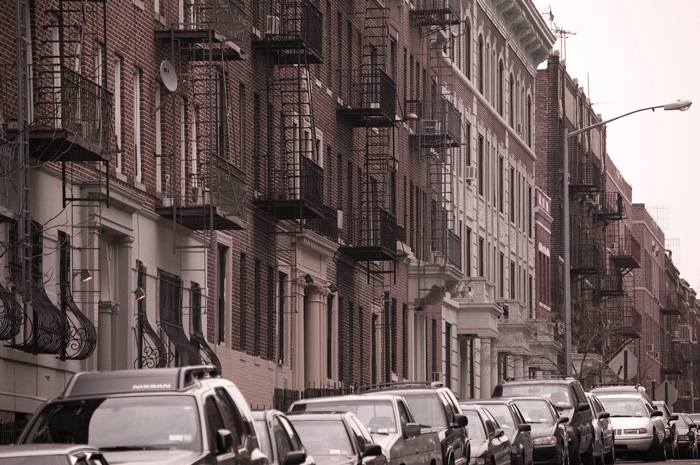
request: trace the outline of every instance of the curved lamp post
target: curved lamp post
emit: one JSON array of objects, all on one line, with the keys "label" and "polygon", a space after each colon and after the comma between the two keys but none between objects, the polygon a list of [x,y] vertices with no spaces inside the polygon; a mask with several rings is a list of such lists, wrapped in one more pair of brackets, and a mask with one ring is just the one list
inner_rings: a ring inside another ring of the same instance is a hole
[{"label": "curved lamp post", "polygon": [[587,132],[611,122],[638,112],[662,108],[667,111],[674,110],[684,111],[690,108],[692,101],[688,100],[681,100],[667,104],[648,107],[635,110],[624,114],[571,132],[565,127],[564,132],[563,175],[564,205],[563,211],[564,225],[563,231],[564,239],[563,250],[564,258],[564,294],[565,316],[565,372],[567,376],[572,376],[572,343],[571,320],[571,275],[570,260],[571,256],[570,241],[569,171],[568,154],[568,142],[571,137]]}]

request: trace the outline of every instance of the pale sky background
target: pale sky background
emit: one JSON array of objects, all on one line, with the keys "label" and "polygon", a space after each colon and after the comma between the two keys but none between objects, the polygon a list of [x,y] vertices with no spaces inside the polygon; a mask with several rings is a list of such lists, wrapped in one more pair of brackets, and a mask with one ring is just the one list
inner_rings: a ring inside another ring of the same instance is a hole
[{"label": "pale sky background", "polygon": [[[648,111],[629,116],[608,125],[607,151],[633,189],[633,203],[645,203],[650,211],[656,206],[668,207],[665,233],[668,246],[669,238],[678,240],[680,248],[673,256],[681,275],[700,293],[700,160],[695,146],[700,138],[700,0],[667,0],[662,2],[649,0],[532,0],[541,13],[552,11],[556,27],[570,32],[563,46],[559,39],[554,47],[566,58],[567,71],[572,78],[576,78],[604,120],[641,108],[669,103],[681,99],[691,99],[695,104],[687,111]],[[549,26],[549,15],[544,13],[543,17]]]}]

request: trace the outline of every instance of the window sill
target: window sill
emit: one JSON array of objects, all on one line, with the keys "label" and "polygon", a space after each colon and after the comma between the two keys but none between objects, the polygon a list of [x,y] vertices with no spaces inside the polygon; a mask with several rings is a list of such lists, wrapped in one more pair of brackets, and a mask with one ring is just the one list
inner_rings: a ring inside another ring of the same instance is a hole
[{"label": "window sill", "polygon": [[142,11],[146,10],[145,9],[145,6],[143,0],[132,0],[133,4]]}]

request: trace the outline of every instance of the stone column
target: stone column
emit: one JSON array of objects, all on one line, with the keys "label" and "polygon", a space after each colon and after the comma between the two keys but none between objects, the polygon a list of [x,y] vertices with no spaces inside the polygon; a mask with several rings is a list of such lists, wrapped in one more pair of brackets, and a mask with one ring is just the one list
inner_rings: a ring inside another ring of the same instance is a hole
[{"label": "stone column", "polygon": [[324,366],[323,361],[325,358],[324,341],[325,328],[323,324],[325,320],[326,299],[327,293],[318,288],[314,287],[312,288],[306,288],[306,293],[304,297],[304,322],[303,333],[304,355],[304,380],[306,386],[313,387],[320,387],[325,379],[324,376]]},{"label": "stone column", "polygon": [[519,380],[524,378],[524,357],[521,355],[515,355],[513,356],[514,360],[514,377]]},{"label": "stone column", "polygon": [[118,312],[118,307],[113,301],[100,301],[98,305],[98,323],[97,327],[98,331],[97,348],[97,370],[102,371],[110,371],[114,369],[113,360],[115,354],[113,353],[112,325],[113,313],[115,316]]},{"label": "stone column", "polygon": [[479,355],[480,361],[480,367],[481,373],[480,382],[480,398],[486,399],[491,397],[492,388],[491,379],[492,381],[493,362],[492,358],[491,342],[490,338],[480,338],[481,343],[481,347]]},{"label": "stone column", "polygon": [[291,306],[290,310],[292,314],[292,330],[291,337],[293,342],[290,362],[293,367],[293,376],[292,389],[303,390],[306,384],[305,375],[305,342],[304,338],[305,322],[305,291],[306,283],[302,275],[290,282],[291,294]]}]

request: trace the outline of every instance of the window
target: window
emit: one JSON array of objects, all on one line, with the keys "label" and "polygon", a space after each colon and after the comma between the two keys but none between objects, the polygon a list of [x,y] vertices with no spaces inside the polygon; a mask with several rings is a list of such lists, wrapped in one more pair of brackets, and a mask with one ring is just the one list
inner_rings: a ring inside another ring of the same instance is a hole
[{"label": "window", "polygon": [[478,88],[479,92],[483,95],[484,91],[485,69],[484,71],[484,45],[483,36],[479,34],[478,43]]},{"label": "window", "polygon": [[371,384],[378,384],[378,370],[377,372],[378,358],[377,342],[378,332],[378,327],[379,321],[378,314],[372,312],[371,339]]},{"label": "window", "polygon": [[478,189],[479,195],[484,196],[484,182],[485,178],[484,173],[485,169],[484,150],[484,139],[482,135],[479,135],[478,146]]},{"label": "window", "polygon": [[391,349],[391,369],[392,373],[398,373],[397,361],[398,359],[398,348],[397,339],[398,329],[397,300],[393,297],[391,301],[390,322],[390,329],[391,327],[390,335],[391,341],[390,345]]},{"label": "window", "polygon": [[227,260],[228,248],[219,245],[218,251],[217,276],[217,333],[216,340],[217,344],[224,344],[226,339],[225,334],[226,297],[227,269]]},{"label": "window", "polygon": [[528,188],[528,227],[527,225],[528,231],[528,235],[531,239],[533,236],[533,221],[532,198],[532,188],[530,185]]},{"label": "window", "polygon": [[247,256],[243,253],[241,253],[239,267],[239,350],[242,352],[246,352],[247,348],[247,341],[248,337],[247,330],[248,320],[247,315],[248,301],[246,281],[247,273]]},{"label": "window", "polygon": [[390,41],[389,54],[389,67],[388,71],[392,79],[396,80],[397,64],[397,58],[396,54],[397,52],[397,44],[395,39],[391,37]]},{"label": "window", "polygon": [[262,129],[261,106],[261,101],[259,93],[254,93],[253,98],[253,188],[256,192],[261,190],[261,181],[262,171],[261,166],[262,162],[261,157],[261,133]]},{"label": "window", "polygon": [[500,116],[503,116],[504,104],[504,68],[503,61],[501,60],[499,61],[498,78],[498,83],[497,87],[498,91],[497,100],[498,112]]},{"label": "window", "polygon": [[122,108],[121,101],[122,95],[121,70],[122,58],[115,54],[114,59],[114,124],[116,144],[116,151],[115,168],[117,172],[121,172],[122,168],[122,159],[121,155],[122,139]]},{"label": "window", "polygon": [[515,104],[514,83],[514,78],[512,74],[510,74],[509,83],[509,123],[512,129],[514,127]]},{"label": "window", "polygon": [[389,196],[388,201],[389,212],[394,215],[396,215],[396,171],[394,167],[391,167],[389,171],[388,182],[389,182],[388,191]]},{"label": "window", "polygon": [[452,370],[452,350],[451,346],[452,340],[452,326],[450,323],[446,323],[445,326],[445,383],[446,387],[451,388]]},{"label": "window", "polygon": [[[238,158],[236,161],[236,166],[242,167],[244,155],[247,153],[246,140],[246,116],[247,112],[246,103],[246,90],[244,84],[240,83],[239,88],[239,139],[237,143],[239,149],[238,154]],[[226,111],[226,106],[224,106],[224,111]],[[226,130],[224,126],[224,131]]]},{"label": "window", "polygon": [[464,38],[465,42],[464,53],[463,70],[467,78],[467,79],[471,79],[471,57],[472,52],[471,45],[472,45],[471,38],[471,26],[469,21],[465,19],[464,26]]},{"label": "window", "polygon": [[472,275],[472,230],[469,228],[467,228],[466,237],[466,256],[467,254],[466,263],[466,271],[467,277],[471,277]]},{"label": "window", "polygon": [[526,128],[527,132],[526,137],[527,143],[529,147],[532,147],[532,100],[530,94],[527,97],[527,105],[526,112],[527,110],[526,119]]},{"label": "window", "polygon": [[510,171],[509,188],[510,192],[509,207],[509,214],[511,223],[515,224],[515,168],[511,167]]},{"label": "window", "polygon": [[278,289],[277,304],[277,360],[279,364],[284,364],[285,354],[285,304],[286,298],[285,289],[287,276],[284,272],[279,272],[277,285]]},{"label": "window", "polygon": [[499,157],[498,172],[498,200],[499,210],[502,214],[504,211],[504,199],[503,201],[504,193],[504,161],[503,157]]},{"label": "window", "polygon": [[[332,56],[330,52],[332,49],[331,41],[332,37],[332,25],[331,4],[328,0],[326,3],[326,11],[325,15],[326,23],[326,51],[325,55],[326,63],[326,68],[327,86],[332,89],[332,77],[333,73],[332,60]],[[253,2],[256,4],[259,2]]]},{"label": "window", "polygon": [[333,307],[335,295],[328,293],[326,305],[327,305],[326,312],[326,377],[330,379],[333,378],[333,342],[334,338],[333,327],[333,318],[334,316]]},{"label": "window", "polygon": [[254,338],[253,345],[253,353],[256,357],[261,355],[262,330],[262,295],[261,270],[262,264],[259,259],[255,259],[254,264],[254,292],[253,299],[254,321],[254,329],[253,334]]},{"label": "window", "polygon": [[499,259],[499,297],[503,297],[505,293],[504,292],[504,277],[505,273],[504,262],[504,254],[500,252]]},{"label": "window", "polygon": [[[161,161],[162,149],[162,136],[161,115],[161,111],[157,111],[155,115],[155,153],[156,175],[156,192],[162,192],[162,175],[161,171],[162,167]],[[155,90],[155,95],[154,108],[159,108],[161,103],[161,84],[156,81]]]},{"label": "window", "polygon": [[517,277],[516,273],[515,262],[511,260],[510,267],[510,297],[511,299],[515,299],[516,295],[516,287]]},{"label": "window", "polygon": [[431,330],[431,371],[436,374],[437,371],[437,321],[434,319],[432,319]]},{"label": "window", "polygon": [[485,276],[485,264],[484,262],[485,260],[484,239],[481,237],[479,237],[478,248],[478,276],[483,277]]},{"label": "window", "polygon": [[135,181],[140,183],[142,179],[141,154],[141,118],[140,114],[141,102],[141,91],[140,87],[141,81],[141,70],[138,68],[134,68],[133,77],[133,117],[134,151],[134,175]]},{"label": "window", "polygon": [[230,449],[226,451],[218,451],[217,446],[217,434],[220,429],[226,429],[222,417],[213,395],[208,397],[205,402],[205,411],[209,442],[210,450],[215,451],[218,453],[225,453],[230,452]]},{"label": "window", "polygon": [[406,380],[408,377],[408,315],[408,308],[407,304],[403,304],[402,309],[402,377]]}]

